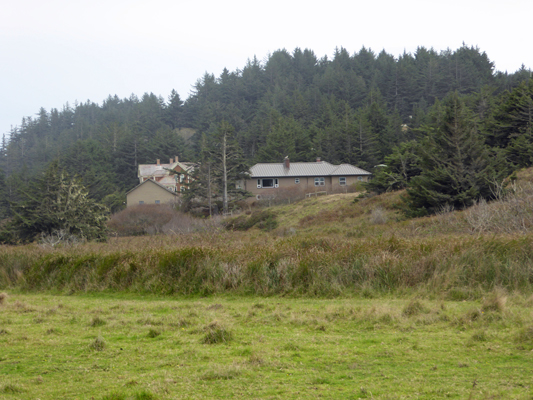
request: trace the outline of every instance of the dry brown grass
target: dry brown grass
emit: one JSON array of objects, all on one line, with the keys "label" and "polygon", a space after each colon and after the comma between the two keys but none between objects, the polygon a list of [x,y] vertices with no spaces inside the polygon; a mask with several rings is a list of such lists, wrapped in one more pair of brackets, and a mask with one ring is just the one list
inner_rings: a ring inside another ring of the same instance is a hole
[{"label": "dry brown grass", "polygon": [[109,221],[108,226],[116,235],[121,236],[155,235],[158,234],[187,234],[195,232],[213,231],[221,228],[221,218],[202,219],[196,218],[178,211],[170,205],[163,205],[151,204],[149,205],[139,205],[131,207],[113,215]]},{"label": "dry brown grass", "polygon": [[7,300],[8,296],[7,293],[0,293],[0,305],[4,304],[4,301]]}]

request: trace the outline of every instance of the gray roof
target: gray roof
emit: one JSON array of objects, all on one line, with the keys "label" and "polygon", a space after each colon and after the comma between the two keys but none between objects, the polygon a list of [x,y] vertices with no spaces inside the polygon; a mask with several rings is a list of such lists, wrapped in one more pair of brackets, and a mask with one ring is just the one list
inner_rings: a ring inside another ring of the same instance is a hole
[{"label": "gray roof", "polygon": [[349,164],[334,165],[324,161],[318,162],[300,162],[290,163],[290,168],[285,168],[283,163],[258,163],[250,168],[250,174],[251,178],[266,177],[292,177],[315,176],[352,176],[371,175],[371,173],[362,169]]}]

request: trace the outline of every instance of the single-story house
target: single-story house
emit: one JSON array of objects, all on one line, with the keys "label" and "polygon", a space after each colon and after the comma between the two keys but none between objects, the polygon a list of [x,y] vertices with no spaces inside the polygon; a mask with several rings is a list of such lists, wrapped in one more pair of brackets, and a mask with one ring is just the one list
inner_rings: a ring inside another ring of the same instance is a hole
[{"label": "single-story house", "polygon": [[237,186],[255,195],[259,199],[263,196],[269,197],[285,192],[298,194],[323,191],[330,192],[343,192],[351,185],[361,182],[367,182],[372,174],[362,169],[349,164],[334,165],[317,158],[316,162],[299,162],[291,163],[287,156],[282,163],[258,163],[250,168],[249,177],[241,181]]},{"label": "single-story house", "polygon": [[150,204],[161,204],[176,203],[179,199],[180,195],[157,182],[151,179],[147,179],[126,193],[127,201],[127,208],[135,205]]},{"label": "single-story house", "polygon": [[[169,164],[162,164],[158,158],[156,164],[140,164],[138,167],[138,175],[139,183],[150,180],[154,181],[165,187],[169,190],[178,193],[187,189],[192,179],[190,175],[196,164],[187,162],[180,162],[176,155],[175,160],[171,158]],[[170,171],[176,171],[174,173]]]}]

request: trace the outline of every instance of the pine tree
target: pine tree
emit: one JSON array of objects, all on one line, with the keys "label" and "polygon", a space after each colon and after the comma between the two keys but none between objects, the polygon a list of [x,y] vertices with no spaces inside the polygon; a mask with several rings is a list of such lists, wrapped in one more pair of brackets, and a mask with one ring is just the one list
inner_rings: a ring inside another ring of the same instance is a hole
[{"label": "pine tree", "polygon": [[478,130],[471,112],[455,92],[444,101],[444,116],[441,124],[437,126],[435,131],[427,130],[428,137],[421,147],[421,174],[412,179],[407,190],[409,196],[407,201],[414,215],[438,212],[443,206],[449,206],[460,209],[470,206],[478,199],[489,199],[493,197],[493,187],[506,175],[507,171],[503,165],[496,166],[496,160],[484,145],[484,141]]},{"label": "pine tree", "polygon": [[74,235],[80,238],[90,240],[106,240],[106,218],[107,211],[104,207],[88,197],[88,192],[78,178],[71,178],[59,169],[58,162],[53,162],[36,182],[26,188],[21,194],[21,201],[17,202],[12,205],[13,218],[10,224],[10,228],[15,234],[15,241],[28,242],[35,240],[39,235],[51,235],[59,231],[64,231],[70,235]]}]

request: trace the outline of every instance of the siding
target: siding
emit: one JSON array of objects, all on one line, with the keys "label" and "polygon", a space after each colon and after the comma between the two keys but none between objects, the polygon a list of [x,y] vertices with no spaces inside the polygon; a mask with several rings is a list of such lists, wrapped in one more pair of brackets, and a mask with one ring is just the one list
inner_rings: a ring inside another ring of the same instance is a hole
[{"label": "siding", "polygon": [[141,200],[146,204],[155,204],[156,200],[160,200],[160,204],[169,203],[174,203],[178,200],[178,196],[168,191],[151,181],[146,181],[146,182],[138,186],[127,194],[127,207],[138,205]]}]

